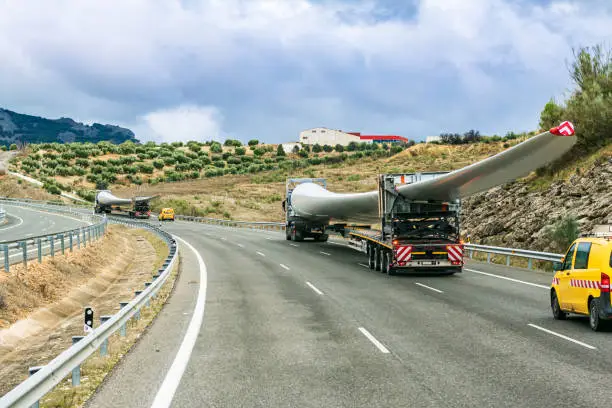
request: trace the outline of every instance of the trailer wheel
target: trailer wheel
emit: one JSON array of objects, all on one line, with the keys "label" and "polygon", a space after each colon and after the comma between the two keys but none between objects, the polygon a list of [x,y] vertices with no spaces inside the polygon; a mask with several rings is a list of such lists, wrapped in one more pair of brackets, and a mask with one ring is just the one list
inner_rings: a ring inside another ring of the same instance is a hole
[{"label": "trailer wheel", "polygon": [[326,242],[328,239],[328,235],[326,234],[320,234],[322,235],[315,236],[315,241],[320,242]]},{"label": "trailer wheel", "polygon": [[375,251],[375,270],[377,271],[381,271],[382,261],[382,251],[378,248],[376,248]]},{"label": "trailer wheel", "polygon": [[286,240],[289,240],[289,242],[292,238],[291,233],[291,229],[290,227],[286,227],[285,231],[286,233]]},{"label": "trailer wheel", "polygon": [[385,251],[384,256],[384,271],[387,275],[391,276],[395,275],[395,271],[393,267],[391,266],[392,258],[391,253],[387,251]]},{"label": "trailer wheel", "polygon": [[373,246],[369,245],[368,248],[368,265],[370,269],[374,270],[375,268],[375,249]]}]

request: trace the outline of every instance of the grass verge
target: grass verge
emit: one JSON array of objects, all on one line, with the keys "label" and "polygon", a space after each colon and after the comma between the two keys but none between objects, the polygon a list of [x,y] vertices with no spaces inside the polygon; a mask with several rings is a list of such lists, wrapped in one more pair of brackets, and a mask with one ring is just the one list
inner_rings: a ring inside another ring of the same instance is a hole
[{"label": "grass verge", "polygon": [[[150,307],[141,309],[139,320],[131,319],[127,325],[127,336],[121,337],[119,331],[110,337],[108,343],[108,354],[104,357],[100,356],[98,352],[91,355],[81,366],[81,384],[75,387],[71,386],[71,375],[65,378],[49,393],[40,401],[40,406],[44,408],[55,408],[82,407],[92,395],[123,356],[127,354],[139,338],[149,327],[163,307],[172,291],[182,263],[180,256],[178,262],[173,269],[168,279],[158,292],[155,299],[151,301]],[[159,269],[168,254],[168,249],[164,242],[149,231],[145,231],[141,234],[156,248],[157,257],[156,264]]]}]

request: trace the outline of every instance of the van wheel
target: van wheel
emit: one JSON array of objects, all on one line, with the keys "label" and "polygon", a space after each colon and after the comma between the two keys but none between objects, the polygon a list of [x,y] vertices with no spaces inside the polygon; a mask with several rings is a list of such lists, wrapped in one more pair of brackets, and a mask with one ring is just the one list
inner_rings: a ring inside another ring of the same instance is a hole
[{"label": "van wheel", "polygon": [[600,319],[599,314],[599,303],[597,299],[592,299],[589,305],[589,322],[590,326],[593,331],[599,331],[603,329],[606,323]]},{"label": "van wheel", "polygon": [[556,293],[557,292],[553,290],[551,293],[551,307],[554,319],[557,320],[565,320],[567,317],[567,313],[563,312],[560,307]]}]

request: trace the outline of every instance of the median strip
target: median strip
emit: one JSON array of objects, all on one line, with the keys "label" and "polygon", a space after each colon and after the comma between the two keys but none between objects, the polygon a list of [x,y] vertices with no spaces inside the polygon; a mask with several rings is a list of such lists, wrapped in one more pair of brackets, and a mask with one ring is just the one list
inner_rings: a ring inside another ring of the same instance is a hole
[{"label": "median strip", "polygon": [[369,340],[383,353],[387,354],[389,351],[386,347],[373,336],[369,331],[362,327],[358,327],[359,331]]},{"label": "median strip", "polygon": [[531,323],[529,323],[528,326],[532,327],[541,331],[551,334],[560,338],[564,339],[592,350],[596,350],[596,347],[590,345],[574,339],[556,332],[544,328]]}]

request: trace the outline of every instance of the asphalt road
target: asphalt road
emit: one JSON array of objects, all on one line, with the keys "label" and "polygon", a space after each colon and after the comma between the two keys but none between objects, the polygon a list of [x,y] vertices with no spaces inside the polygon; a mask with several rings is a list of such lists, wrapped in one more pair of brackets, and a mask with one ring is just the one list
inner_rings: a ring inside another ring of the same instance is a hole
[{"label": "asphalt road", "polygon": [[[552,320],[547,297],[552,275],[471,262],[464,273],[449,277],[413,276],[387,276],[365,268],[366,256],[337,243],[289,242],[280,234],[227,229],[178,221],[163,228],[190,242],[205,260],[207,272],[206,306],[204,320],[171,406],[252,407],[465,407],[484,406],[507,407],[572,407],[593,406],[612,401],[609,383],[612,360],[607,349],[612,343],[612,333],[593,333],[584,317],[562,322]],[[160,388],[182,342],[196,304],[200,275],[195,255],[182,244],[183,270],[170,300],[148,332],[118,366],[90,402],[89,407],[150,407],[157,395],[171,392],[170,388]]]}]

